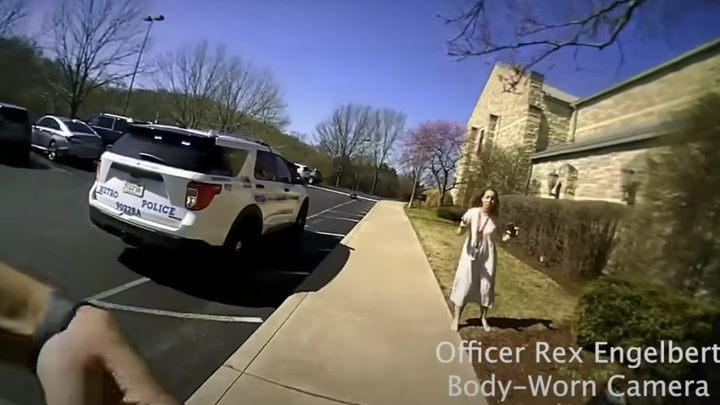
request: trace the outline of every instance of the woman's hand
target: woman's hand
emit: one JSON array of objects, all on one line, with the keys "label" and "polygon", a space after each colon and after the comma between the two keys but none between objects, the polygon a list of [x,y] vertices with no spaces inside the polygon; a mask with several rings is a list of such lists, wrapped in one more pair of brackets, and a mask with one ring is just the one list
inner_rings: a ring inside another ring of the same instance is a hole
[{"label": "woman's hand", "polygon": [[457,235],[461,235],[465,232],[466,228],[461,224],[457,229],[456,231]]},{"label": "woman's hand", "polygon": [[519,231],[519,228],[511,224],[507,225],[507,229],[503,235],[502,239],[503,243],[517,236]]}]

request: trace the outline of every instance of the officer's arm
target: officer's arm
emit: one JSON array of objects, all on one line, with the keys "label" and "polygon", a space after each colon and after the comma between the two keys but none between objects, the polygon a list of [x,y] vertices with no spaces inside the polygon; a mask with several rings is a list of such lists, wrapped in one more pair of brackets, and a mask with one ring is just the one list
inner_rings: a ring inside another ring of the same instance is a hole
[{"label": "officer's arm", "polygon": [[47,310],[49,292],[53,289],[16,270],[0,262],[0,360],[7,361],[22,365],[33,366],[27,362],[34,360],[34,351],[32,339],[33,333],[42,320]]}]

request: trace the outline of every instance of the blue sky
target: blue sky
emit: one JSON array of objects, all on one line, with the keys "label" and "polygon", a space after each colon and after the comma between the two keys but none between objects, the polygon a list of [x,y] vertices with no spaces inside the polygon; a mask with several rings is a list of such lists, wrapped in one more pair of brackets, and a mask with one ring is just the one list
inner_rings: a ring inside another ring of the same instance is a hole
[{"label": "blue sky", "polygon": [[[408,125],[431,119],[448,119],[465,123],[489,74],[494,57],[458,61],[446,55],[445,40],[455,32],[441,22],[437,14],[452,15],[460,6],[460,0],[210,0],[152,0],[149,11],[165,15],[166,20],[153,26],[153,41],[147,57],[156,58],[168,51],[205,39],[213,43],[225,43],[232,54],[271,69],[280,84],[289,108],[292,130],[311,134],[317,122],[330,114],[341,103],[352,102],[397,109],[408,114]],[[623,39],[625,60],[621,66],[618,49],[581,52],[579,71],[571,53],[559,54],[540,67],[548,83],[579,97],[587,96],[719,36],[720,32],[717,16],[699,9],[675,18],[667,25],[659,24],[651,34],[630,30]],[[555,5],[569,0],[536,0]],[[46,5],[54,0],[39,0]],[[687,4],[699,4],[694,0]]]}]

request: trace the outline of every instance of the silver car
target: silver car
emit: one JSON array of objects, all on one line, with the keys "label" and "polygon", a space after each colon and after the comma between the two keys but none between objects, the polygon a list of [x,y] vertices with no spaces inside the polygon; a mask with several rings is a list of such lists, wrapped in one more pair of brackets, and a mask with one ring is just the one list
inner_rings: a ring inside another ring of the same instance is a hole
[{"label": "silver car", "polygon": [[56,160],[63,157],[67,157],[92,160],[97,160],[104,151],[103,139],[89,126],[81,120],[49,115],[40,118],[32,128],[32,143],[33,147],[42,151],[46,154],[49,160]]}]

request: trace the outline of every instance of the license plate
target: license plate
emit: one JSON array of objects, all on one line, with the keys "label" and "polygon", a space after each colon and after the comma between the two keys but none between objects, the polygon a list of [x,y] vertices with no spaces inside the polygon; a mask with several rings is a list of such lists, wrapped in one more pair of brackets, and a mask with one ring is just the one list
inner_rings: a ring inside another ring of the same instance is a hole
[{"label": "license plate", "polygon": [[134,183],[127,181],[129,182],[126,182],[123,189],[124,193],[135,196],[141,198],[143,198],[142,197],[144,193],[144,187],[142,184],[138,184]]}]

